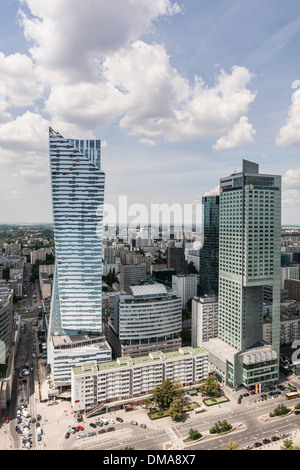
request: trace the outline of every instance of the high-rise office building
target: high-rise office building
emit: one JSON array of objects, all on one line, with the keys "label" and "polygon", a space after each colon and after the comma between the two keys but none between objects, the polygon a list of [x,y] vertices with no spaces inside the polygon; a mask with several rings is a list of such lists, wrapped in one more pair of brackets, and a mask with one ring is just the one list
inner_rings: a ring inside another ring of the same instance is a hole
[{"label": "high-rise office building", "polygon": [[[251,386],[257,384],[269,383],[277,379],[279,371],[280,319],[280,249],[281,227],[281,177],[267,174],[260,174],[258,164],[243,160],[243,170],[220,180],[219,243],[219,304],[218,337],[207,342],[211,357],[211,362],[215,364],[226,383],[234,387],[241,385]],[[273,287],[272,345],[266,345],[263,341],[263,288],[266,284]]]},{"label": "high-rise office building", "polygon": [[130,286],[138,285],[140,280],[146,280],[146,264],[142,263],[143,264],[130,264],[120,265],[120,290],[126,292],[130,292]]},{"label": "high-rise office building", "polygon": [[[58,386],[67,385],[70,381],[70,370],[62,372],[62,366],[59,356],[74,355],[80,363],[82,355],[85,362],[87,357],[102,356],[109,359],[110,351],[102,336],[102,307],[101,303],[102,287],[102,225],[105,176],[100,166],[100,140],[68,140],[50,128],[50,159],[55,246],[55,265],[48,340],[48,355],[55,381]],[[56,358],[60,364],[60,374],[55,366]]]},{"label": "high-rise office building", "polygon": [[218,294],[219,261],[219,207],[220,195],[215,195],[213,196],[205,196],[202,198],[203,218],[203,245],[200,251],[200,290],[201,294]]},{"label": "high-rise office building", "polygon": [[175,269],[176,274],[187,274],[188,270],[187,261],[186,263],[185,256],[185,248],[184,246],[180,247],[174,246],[174,242],[170,242],[169,246],[167,248],[167,265],[168,269],[173,268]]}]

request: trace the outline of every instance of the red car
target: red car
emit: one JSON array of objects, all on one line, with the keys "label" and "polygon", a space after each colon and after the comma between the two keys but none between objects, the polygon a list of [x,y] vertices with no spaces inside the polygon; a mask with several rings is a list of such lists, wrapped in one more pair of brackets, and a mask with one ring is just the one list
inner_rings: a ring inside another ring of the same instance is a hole
[{"label": "red car", "polygon": [[5,423],[9,423],[9,417],[6,417],[5,422]]},{"label": "red car", "polygon": [[85,429],[81,426],[77,426],[77,429],[81,431],[82,431]]}]

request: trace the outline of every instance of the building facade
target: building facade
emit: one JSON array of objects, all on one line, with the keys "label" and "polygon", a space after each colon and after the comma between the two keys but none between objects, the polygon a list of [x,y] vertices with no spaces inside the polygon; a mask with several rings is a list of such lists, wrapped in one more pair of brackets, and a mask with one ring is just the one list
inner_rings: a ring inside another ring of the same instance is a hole
[{"label": "building facade", "polygon": [[177,294],[181,301],[182,308],[187,307],[188,302],[195,296],[197,295],[197,275],[193,274],[187,274],[181,275],[172,276],[172,289],[177,292]]},{"label": "building facade", "polygon": [[120,289],[125,292],[129,292],[130,286],[138,285],[140,280],[146,279],[146,264],[121,264],[120,267]]},{"label": "building facade", "polygon": [[192,334],[191,343],[192,347],[202,347],[202,344],[209,341],[212,338],[216,338],[218,335],[218,298],[213,295],[209,295],[201,297],[194,297],[192,301]]},{"label": "building facade", "polygon": [[219,268],[219,208],[220,198],[219,194],[214,196],[206,196],[202,198],[203,218],[203,245],[200,251],[200,294],[218,294]]},{"label": "building facade", "polygon": [[121,295],[115,297],[115,305],[113,321],[109,321],[109,335],[108,340],[114,351],[114,357],[120,357],[129,355],[133,357],[147,354],[152,351],[171,351],[181,347],[181,339],[179,335],[182,328],[182,315],[181,300],[177,297],[177,293],[166,289],[165,285],[155,283],[138,286],[131,286],[131,295]]},{"label": "building facade", "polygon": [[153,352],[146,356],[137,358],[125,357],[119,358],[115,361],[99,364],[95,362],[72,368],[72,391],[71,403],[74,411],[89,411],[95,409],[100,403],[104,407],[106,403],[151,395],[153,390],[157,385],[161,385],[168,378],[171,382],[178,381],[184,386],[199,384],[207,378],[208,372],[208,363],[207,354],[202,348],[181,348],[171,353]]},{"label": "building facade", "polygon": [[187,262],[185,259],[185,250],[184,246],[180,247],[177,247],[171,245],[167,247],[167,267],[168,269],[173,268],[175,269],[175,273],[178,274],[187,274],[188,270]]},{"label": "building facade", "polygon": [[[49,132],[50,146],[50,161],[54,230],[56,256],[53,280],[51,308],[48,338],[48,359],[55,377],[55,361],[58,354],[55,350],[55,345],[58,337],[65,337],[68,344],[69,338],[91,336],[99,338],[99,348],[103,348],[101,296],[102,292],[102,228],[105,176],[100,166],[100,140],[67,140],[60,134],[50,128]],[[66,360],[65,380],[58,381],[60,386],[69,384],[69,367]],[[83,339],[81,346],[76,342],[76,351],[80,348],[85,357],[85,340]],[[93,345],[97,356],[97,345],[93,340]],[[71,358],[73,351],[68,351]],[[56,366],[62,368],[61,364]]]},{"label": "building facade", "polygon": [[[269,383],[278,379],[279,371],[280,323],[280,251],[281,229],[281,176],[260,174],[258,164],[243,160],[243,170],[220,180],[219,245],[219,313],[218,341],[212,339],[206,344],[210,348],[212,361],[218,362],[219,370],[223,369],[221,374],[228,385],[235,387],[242,385],[252,385],[257,381],[261,383]],[[273,294],[272,319],[272,352],[263,342],[263,289],[265,285],[272,286]],[[264,345],[269,353],[263,355]],[[223,365],[220,364],[220,357],[223,357]],[[248,364],[248,354],[251,359]]]}]

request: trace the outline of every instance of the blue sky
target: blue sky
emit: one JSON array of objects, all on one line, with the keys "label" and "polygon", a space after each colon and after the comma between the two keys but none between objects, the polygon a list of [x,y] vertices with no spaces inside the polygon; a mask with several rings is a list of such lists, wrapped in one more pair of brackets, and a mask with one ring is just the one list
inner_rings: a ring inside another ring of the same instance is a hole
[{"label": "blue sky", "polygon": [[128,196],[128,204],[191,204],[200,200],[203,195],[217,190],[219,179],[241,168],[242,157],[259,163],[261,173],[281,174],[283,179],[282,220],[283,224],[300,224],[300,107],[297,87],[300,83],[300,6],[297,0],[263,0],[215,0],[210,2],[197,0],[53,0],[47,3],[36,0],[3,0],[0,7],[0,82],[5,88],[5,98],[0,101],[0,179],[2,199],[0,214],[0,222],[52,222],[48,145],[48,128],[49,124],[67,138],[100,138],[102,142],[102,167],[106,174],[105,202],[118,206],[119,196]]}]

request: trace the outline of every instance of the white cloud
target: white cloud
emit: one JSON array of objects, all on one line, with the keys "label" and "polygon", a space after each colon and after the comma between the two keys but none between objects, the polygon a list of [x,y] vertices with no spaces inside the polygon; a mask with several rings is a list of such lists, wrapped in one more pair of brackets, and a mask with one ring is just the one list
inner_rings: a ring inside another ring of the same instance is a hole
[{"label": "white cloud", "polygon": [[283,147],[296,147],[300,146],[300,90],[297,90],[294,94],[294,100],[289,109],[288,118],[285,125],[280,129],[276,139],[276,145]]},{"label": "white cloud", "polygon": [[235,124],[233,128],[229,131],[227,135],[220,138],[213,147],[214,150],[220,150],[250,145],[255,143],[254,136],[256,132],[248,121],[248,119],[246,116],[242,116],[237,124]]},{"label": "white cloud", "polygon": [[293,206],[297,207],[300,203],[300,169],[288,169],[282,176],[282,201],[283,205],[288,206]]},{"label": "white cloud", "polygon": [[27,55],[18,53],[6,56],[0,51],[0,79],[4,86],[5,100],[6,104],[10,106],[25,107],[33,105],[43,94],[44,88],[37,76],[37,74],[32,61]]},{"label": "white cloud", "polygon": [[212,196],[219,195],[220,193],[220,186],[218,185],[216,186],[209,191],[204,193],[204,196]]},{"label": "white cloud", "polygon": [[147,145],[151,147],[152,147],[158,144],[158,142],[152,139],[146,138],[141,138],[140,141],[140,143]]},{"label": "white cloud", "polygon": [[[64,123],[95,132],[99,127],[117,123],[131,135],[141,135],[151,139],[162,136],[169,141],[187,141],[219,136],[228,131],[242,115],[246,113],[250,104],[255,98],[255,93],[250,91],[247,87],[251,80],[251,74],[246,68],[234,66],[229,74],[221,71],[215,85],[210,88],[197,76],[192,84],[184,78],[171,66],[169,57],[162,45],[151,45],[139,40],[124,48],[119,52],[105,58],[102,65],[102,74],[96,83],[81,82],[73,85],[64,84],[54,85],[48,98],[45,103],[45,109],[52,117],[52,121],[64,127]],[[246,127],[245,123],[241,121],[240,126]]]},{"label": "white cloud", "polygon": [[40,115],[26,110],[24,114],[19,116],[15,119],[11,119],[0,126],[0,146],[2,149],[15,150],[19,152],[20,159],[22,159],[22,152],[37,150],[41,152],[48,152],[48,133],[49,121],[48,121]]},{"label": "white cloud", "polygon": [[94,65],[96,61],[109,54],[113,53],[151,30],[154,21],[161,16],[169,16],[180,12],[179,5],[168,0],[89,0],[88,4],[80,0],[52,0],[51,3],[38,0],[22,0],[23,4],[29,8],[31,15],[25,13],[25,9],[20,8],[20,21],[23,26],[26,38],[31,41],[32,45],[30,51],[33,58],[45,72],[49,72],[52,80],[57,72],[59,78],[70,83],[74,83],[80,80],[93,79],[97,78],[97,69]]},{"label": "white cloud", "polygon": [[6,193],[4,193],[4,196],[6,200],[10,200],[12,201],[17,200],[21,198],[21,194],[17,190],[13,189],[14,190],[11,190]]},{"label": "white cloud", "polygon": [[90,0],[88,9],[82,0],[52,0],[51,4],[37,0],[21,0],[31,13],[25,13],[25,8],[20,9],[20,20],[24,28],[24,34],[32,45],[30,52],[35,65],[35,74],[50,86],[44,110],[50,116],[54,126],[66,134],[98,133],[100,126],[118,125],[132,135],[141,135],[145,138],[163,137],[168,141],[189,141],[204,138],[219,137],[230,130],[241,116],[245,116],[256,95],[248,87],[253,76],[245,67],[233,66],[229,74],[222,70],[213,86],[208,87],[199,76],[191,82],[181,75],[171,64],[170,59],[163,45],[147,43],[140,38],[152,30],[157,19],[163,16],[169,17],[180,12],[181,8],[178,3],[167,0],[107,0]]}]

